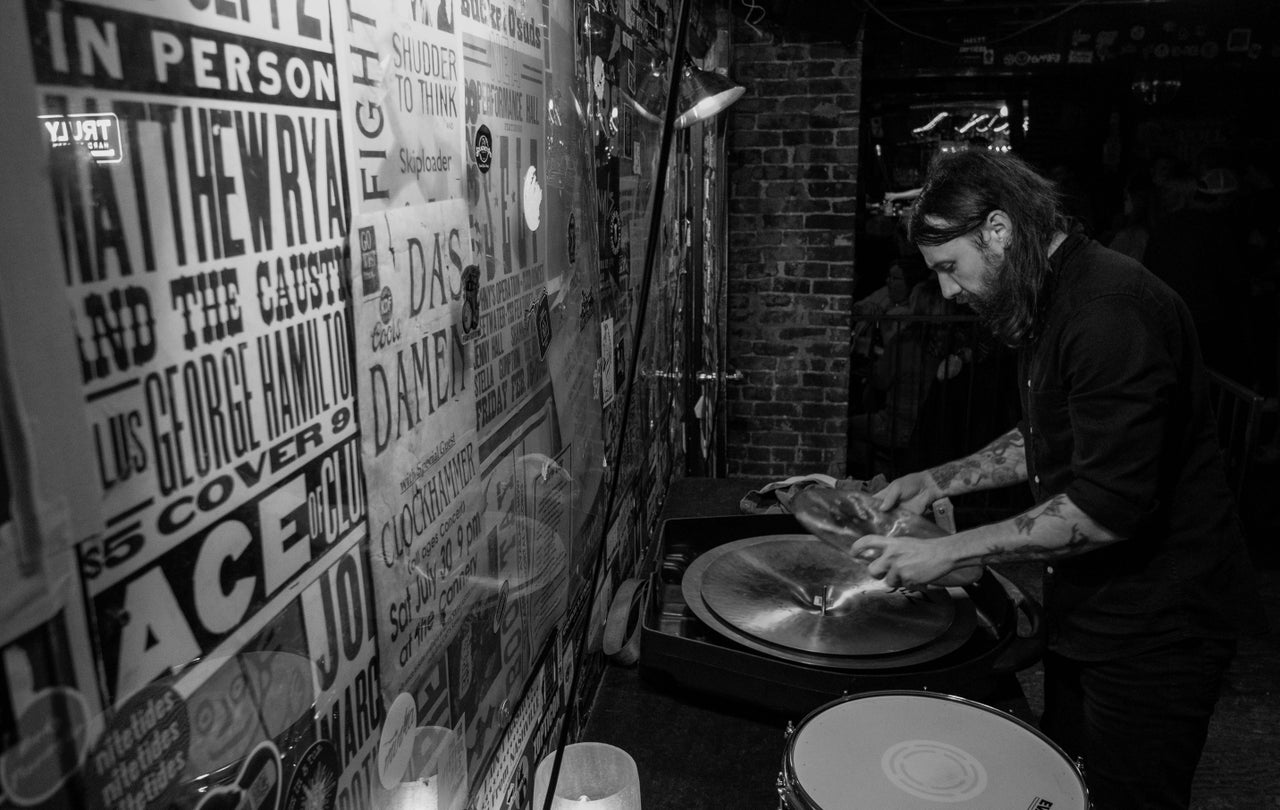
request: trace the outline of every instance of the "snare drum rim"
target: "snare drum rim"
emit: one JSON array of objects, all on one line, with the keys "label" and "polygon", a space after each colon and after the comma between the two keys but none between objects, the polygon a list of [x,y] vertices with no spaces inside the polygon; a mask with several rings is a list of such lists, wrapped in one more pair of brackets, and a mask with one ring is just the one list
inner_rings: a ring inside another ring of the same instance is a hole
[{"label": "snare drum rim", "polygon": [[985,711],[1022,727],[1044,742],[1065,761],[1069,763],[1082,791],[1085,810],[1091,807],[1087,785],[1077,764],[1062,748],[1038,729],[1018,717],[985,704],[959,696],[923,690],[880,690],[846,695],[826,703],[810,711],[794,728],[788,736],[784,757],[782,777],[789,791],[804,801],[805,807],[814,810],[825,810],[805,790],[796,773],[794,759],[795,742],[805,727],[816,717],[835,706],[860,699],[887,696],[923,697],[962,703]]}]

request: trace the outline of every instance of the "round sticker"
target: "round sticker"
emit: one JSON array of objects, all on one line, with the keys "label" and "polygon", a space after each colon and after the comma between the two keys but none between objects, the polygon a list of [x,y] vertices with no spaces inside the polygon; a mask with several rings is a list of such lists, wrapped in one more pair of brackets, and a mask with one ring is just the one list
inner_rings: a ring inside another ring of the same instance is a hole
[{"label": "round sticker", "polygon": [[21,710],[15,731],[16,741],[0,757],[0,781],[5,793],[14,804],[29,805],[41,803],[57,792],[73,770],[83,762],[87,746],[88,711],[84,700],[79,692],[63,687],[43,689]]},{"label": "round sticker", "polygon": [[526,169],[523,187],[523,211],[526,224],[530,231],[537,231],[540,225],[541,207],[543,192],[537,176],[536,167],[530,166]]},{"label": "round sticker", "polygon": [[476,164],[482,174],[487,174],[490,168],[492,160],[492,141],[489,129],[484,125],[480,125],[476,132],[474,153]]},{"label": "round sticker", "polygon": [[417,725],[416,705],[411,694],[401,692],[395,699],[387,710],[385,719],[381,732],[378,753],[378,768],[380,780],[384,788],[390,790],[401,782],[413,752],[414,733]]},{"label": "round sticker", "polygon": [[390,322],[393,311],[393,295],[389,286],[383,286],[379,300],[379,312],[382,323],[386,324]]},{"label": "round sticker", "polygon": [[337,785],[340,774],[338,755],[335,747],[329,740],[320,739],[306,750],[296,766],[283,802],[283,810],[333,810],[337,794]]}]

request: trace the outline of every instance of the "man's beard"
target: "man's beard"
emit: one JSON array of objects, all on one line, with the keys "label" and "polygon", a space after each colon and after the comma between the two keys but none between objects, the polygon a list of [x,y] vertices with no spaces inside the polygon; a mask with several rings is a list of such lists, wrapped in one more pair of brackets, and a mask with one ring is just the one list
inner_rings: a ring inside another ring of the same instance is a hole
[{"label": "man's beard", "polygon": [[997,335],[1002,334],[1002,327],[1014,309],[1015,292],[1008,268],[1008,255],[996,255],[994,251],[983,250],[983,257],[985,266],[983,292],[963,296],[961,301],[972,309],[981,323]]}]

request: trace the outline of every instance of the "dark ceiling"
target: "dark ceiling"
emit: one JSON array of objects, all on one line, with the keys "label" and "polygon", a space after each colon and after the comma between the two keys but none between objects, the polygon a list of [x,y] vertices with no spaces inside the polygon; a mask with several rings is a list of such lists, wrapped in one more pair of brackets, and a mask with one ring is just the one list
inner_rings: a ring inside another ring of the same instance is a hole
[{"label": "dark ceiling", "polygon": [[852,40],[864,22],[884,35],[928,40],[939,39],[952,43],[979,36],[989,42],[1019,35],[1022,31],[1073,25],[1081,19],[1106,19],[1116,24],[1137,24],[1173,17],[1229,23],[1276,19],[1278,2],[1269,0],[841,0],[835,3],[810,0],[730,0],[733,14],[782,38],[799,40],[828,39]]}]

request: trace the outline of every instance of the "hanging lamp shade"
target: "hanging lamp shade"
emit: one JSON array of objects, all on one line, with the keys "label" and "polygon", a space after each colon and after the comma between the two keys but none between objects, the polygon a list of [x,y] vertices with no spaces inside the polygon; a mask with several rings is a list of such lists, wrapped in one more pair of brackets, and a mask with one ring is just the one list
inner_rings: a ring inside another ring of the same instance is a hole
[{"label": "hanging lamp shade", "polygon": [[675,121],[675,128],[684,129],[695,123],[715,116],[739,99],[745,92],[745,88],[736,84],[725,76],[713,71],[700,69],[686,55],[680,89],[679,114]]},{"label": "hanging lamp shade", "polygon": [[[745,89],[719,73],[698,68],[691,58],[685,57],[679,96],[678,114],[674,122],[677,129],[686,128],[699,121],[708,119],[721,112],[744,94]],[[630,99],[632,105],[641,116],[651,121],[660,122],[668,88],[665,69],[661,61],[655,57],[638,81],[636,92]]]},{"label": "hanging lamp shade", "polygon": [[654,122],[660,122],[667,91],[666,75],[662,64],[656,57],[649,61],[649,67],[638,79],[635,94],[630,97],[632,105],[642,117]]}]

